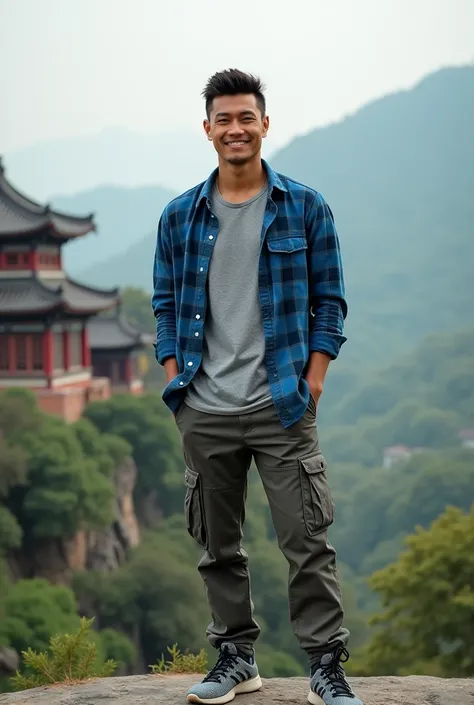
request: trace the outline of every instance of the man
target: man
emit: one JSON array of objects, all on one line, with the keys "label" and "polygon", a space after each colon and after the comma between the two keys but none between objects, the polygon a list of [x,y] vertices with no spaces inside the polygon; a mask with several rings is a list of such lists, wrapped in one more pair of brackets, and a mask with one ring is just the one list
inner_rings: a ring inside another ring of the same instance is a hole
[{"label": "man", "polygon": [[292,628],[309,658],[311,678],[308,700],[315,705],[362,705],[347,683],[341,662],[347,660],[348,631],[342,626],[343,614],[334,550],[327,541],[327,530],[333,519],[333,505],[316,431],[316,408],[330,360],[335,359],[344,340],[343,323],[347,310],[339,245],[331,211],[319,193],[273,171],[261,157],[261,144],[270,127],[260,80],[235,69],[214,74],[203,92],[206,103],[205,133],[218,153],[218,168],[207,180],[174,200],[165,208],[159,223],[155,261],[153,307],[157,322],[156,357],[168,375],[163,399],[174,414],[181,437],[185,461],[185,511],[188,531],[205,551],[198,567],[206,587],[212,619],[207,631],[210,642],[219,652],[216,665],[188,694],[189,703],[224,703],[262,687],[253,650],[260,629],[253,616],[247,556],[241,545],[248,471],[253,457],[267,494],[280,547],[289,563],[289,600]]}]

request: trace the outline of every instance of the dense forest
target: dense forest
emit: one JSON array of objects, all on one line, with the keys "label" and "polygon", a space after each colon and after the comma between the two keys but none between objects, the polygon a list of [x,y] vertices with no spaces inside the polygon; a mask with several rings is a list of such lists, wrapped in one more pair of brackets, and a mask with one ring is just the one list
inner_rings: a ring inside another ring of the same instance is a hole
[{"label": "dense forest", "polygon": [[[204,633],[209,617],[201,581],[196,570],[199,551],[185,531],[183,516],[183,463],[178,431],[160,396],[162,382],[155,366],[150,368],[149,391],[141,397],[120,396],[90,405],[81,420],[70,425],[38,411],[33,394],[16,388],[0,394],[0,583],[0,646],[46,650],[50,636],[78,628],[80,616],[95,617],[95,636],[101,656],[118,660],[120,673],[145,672],[173,643],[196,652],[206,646]],[[474,675],[472,640],[464,625],[473,619],[473,549],[474,451],[461,432],[474,428],[474,329],[429,337],[410,354],[370,375],[361,370],[357,380],[345,385],[335,363],[318,410],[321,445],[329,464],[330,481],[336,504],[336,521],[330,536],[338,552],[352,653],[349,669],[366,674],[419,672],[447,675]],[[287,605],[287,566],[277,546],[263,491],[256,470],[252,467],[244,543],[249,554],[256,615],[264,630],[258,646],[259,665],[264,676],[305,674],[306,660],[289,628]],[[117,470],[131,464],[136,468],[132,507],[139,524],[140,540],[126,543],[114,566],[87,559],[57,568],[80,533],[90,546],[112,529],[119,535]],[[149,324],[142,305],[147,296],[136,291],[125,294],[126,314],[146,328]],[[403,445],[407,456],[387,468],[383,463],[387,447]],[[45,555],[51,559],[49,573],[45,575]],[[446,618],[436,618],[436,607]]]}]

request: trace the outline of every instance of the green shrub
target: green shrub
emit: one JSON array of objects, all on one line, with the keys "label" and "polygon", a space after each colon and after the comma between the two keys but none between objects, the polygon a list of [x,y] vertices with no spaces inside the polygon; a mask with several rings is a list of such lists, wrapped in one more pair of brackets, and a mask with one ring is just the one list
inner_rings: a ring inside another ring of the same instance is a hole
[{"label": "green shrub", "polygon": [[81,618],[80,628],[74,634],[62,634],[52,637],[50,641],[50,652],[36,652],[30,648],[22,654],[27,673],[23,674],[17,671],[11,682],[15,690],[23,690],[61,682],[69,683],[93,678],[110,676],[116,669],[115,661],[109,660],[104,663],[98,659],[96,642],[90,639],[89,632],[94,619]]},{"label": "green shrub", "polygon": [[172,674],[195,673],[206,673],[208,669],[208,661],[204,648],[197,654],[188,653],[182,654],[176,644],[167,648],[172,660],[165,661],[164,656],[159,660],[157,664],[151,665],[152,673],[157,674]]}]

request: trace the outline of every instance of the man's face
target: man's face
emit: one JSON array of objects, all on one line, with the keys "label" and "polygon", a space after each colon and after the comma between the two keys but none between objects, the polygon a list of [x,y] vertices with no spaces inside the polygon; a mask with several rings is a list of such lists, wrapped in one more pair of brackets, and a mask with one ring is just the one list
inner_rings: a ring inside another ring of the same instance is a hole
[{"label": "man's face", "polygon": [[209,120],[204,120],[204,128],[208,137],[213,143],[220,158],[231,164],[239,165],[245,164],[260,153],[262,142],[267,133],[269,125],[269,117],[263,117],[254,94],[239,94],[239,95],[221,96],[214,99]]}]

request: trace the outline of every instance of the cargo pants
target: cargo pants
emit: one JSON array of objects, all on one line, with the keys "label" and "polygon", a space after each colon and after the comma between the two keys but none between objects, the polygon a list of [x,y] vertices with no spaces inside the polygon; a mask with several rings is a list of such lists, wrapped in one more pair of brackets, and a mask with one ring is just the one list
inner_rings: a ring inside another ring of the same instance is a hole
[{"label": "cargo pants", "polygon": [[215,647],[227,641],[251,647],[259,636],[260,629],[253,615],[247,555],[242,546],[248,471],[253,457],[265,489],[279,546],[289,564],[289,608],[292,627],[302,649],[307,652],[310,660],[348,641],[348,631],[342,626],[343,612],[334,549],[328,542],[327,530],[333,520],[334,507],[327,479],[327,465],[319,447],[316,426],[316,404],[311,396],[308,408],[300,421],[285,430],[273,404],[251,413],[228,416],[203,413],[182,404],[175,417],[180,434],[185,462],[185,516],[189,533],[205,551],[198,568],[204,581],[212,618],[207,630],[208,641]]}]

